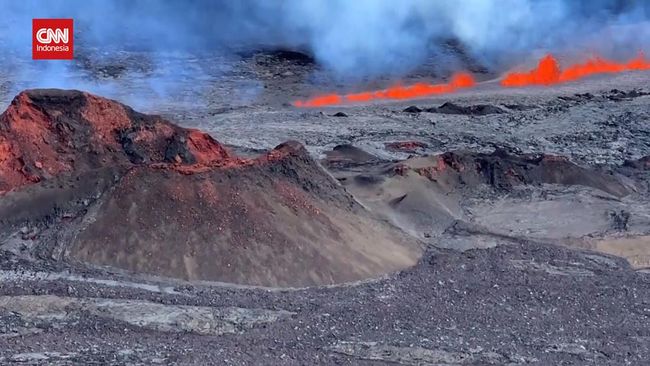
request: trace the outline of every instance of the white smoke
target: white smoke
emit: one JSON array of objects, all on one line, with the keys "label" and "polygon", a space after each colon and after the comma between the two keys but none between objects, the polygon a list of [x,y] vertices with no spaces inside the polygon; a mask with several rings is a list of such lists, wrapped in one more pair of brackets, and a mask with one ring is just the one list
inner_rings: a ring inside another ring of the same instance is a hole
[{"label": "white smoke", "polygon": [[[647,49],[650,42],[650,2],[642,0],[326,0],[188,0],[184,1],[122,0],[103,1],[81,0],[51,1],[24,0],[20,1],[2,0],[4,27],[0,26],[0,60],[30,60],[31,18],[74,17],[80,47],[89,47],[100,50],[139,49],[162,53],[177,50],[195,51],[221,49],[225,52],[233,47],[271,45],[306,49],[325,68],[338,75],[372,76],[404,73],[419,65],[425,59],[440,53],[443,41],[452,39],[460,42],[470,55],[497,72],[508,67],[533,51],[575,52],[579,51],[600,52],[609,57],[625,58]],[[46,79],[56,79],[57,67]]]},{"label": "white smoke", "polygon": [[[650,31],[648,20],[649,2],[645,1],[513,0],[465,0],[443,1],[419,0],[386,1],[380,0],[298,0],[283,2],[284,8],[277,12],[282,15],[279,27],[287,29],[297,43],[305,42],[321,62],[340,73],[384,73],[396,69],[402,71],[418,64],[431,51],[430,44],[443,39],[457,39],[476,57],[496,67],[532,50],[563,51],[589,46],[591,51],[608,51],[625,49],[628,55],[615,54],[610,57],[625,57],[644,49],[650,44],[650,39],[636,36]],[[612,33],[607,31],[624,25],[629,29],[624,33]],[[600,37],[595,44],[596,35]]]}]

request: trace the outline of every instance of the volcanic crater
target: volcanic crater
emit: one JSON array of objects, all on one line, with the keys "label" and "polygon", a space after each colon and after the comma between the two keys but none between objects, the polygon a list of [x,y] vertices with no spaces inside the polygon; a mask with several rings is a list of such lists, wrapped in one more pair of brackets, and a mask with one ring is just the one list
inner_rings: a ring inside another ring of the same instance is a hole
[{"label": "volcanic crater", "polygon": [[19,94],[0,118],[0,140],[3,154],[0,163],[0,186],[4,192],[0,204],[1,230],[6,234],[19,231],[26,218],[39,218],[39,253],[60,253],[60,259],[115,267],[136,272],[179,278],[251,285],[292,287],[341,283],[374,277],[414,265],[422,253],[421,245],[364,209],[312,159],[300,143],[289,141],[256,158],[238,158],[207,134],[179,127],[159,117],[141,114],[122,104],[86,93],[68,90],[30,90]]}]

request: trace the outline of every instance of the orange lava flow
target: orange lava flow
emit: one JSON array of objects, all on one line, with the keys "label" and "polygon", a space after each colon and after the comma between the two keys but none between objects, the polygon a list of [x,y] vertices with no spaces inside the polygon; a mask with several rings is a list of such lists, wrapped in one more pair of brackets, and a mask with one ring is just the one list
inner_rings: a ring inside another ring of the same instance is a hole
[{"label": "orange lava flow", "polygon": [[453,75],[449,83],[443,84],[438,84],[418,83],[408,86],[403,86],[399,85],[387,89],[376,91],[371,91],[344,95],[332,94],[319,96],[305,100],[293,102],[294,106],[299,107],[320,107],[332,105],[339,105],[349,103],[354,103],[367,102],[375,100],[394,100],[419,98],[428,96],[455,92],[459,89],[472,87],[476,84],[474,78],[468,73],[461,72]]},{"label": "orange lava flow", "polygon": [[549,54],[542,58],[539,62],[536,68],[527,72],[512,72],[505,75],[500,84],[505,87],[520,87],[532,85],[550,85],[578,80],[591,75],[609,73],[615,73],[638,70],[650,70],[650,60],[647,60],[643,54],[625,63],[620,63],[602,58],[598,57],[593,57],[585,62],[572,65],[563,70],[555,58]]}]

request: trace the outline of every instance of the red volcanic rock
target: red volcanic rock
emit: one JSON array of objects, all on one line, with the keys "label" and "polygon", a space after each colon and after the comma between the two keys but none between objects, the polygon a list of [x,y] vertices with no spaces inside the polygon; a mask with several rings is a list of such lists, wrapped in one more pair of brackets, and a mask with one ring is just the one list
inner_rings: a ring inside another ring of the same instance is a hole
[{"label": "red volcanic rock", "polygon": [[30,240],[38,240],[39,255],[66,260],[192,280],[206,280],[269,286],[306,286],[354,281],[409,267],[417,262],[423,250],[419,244],[369,213],[314,161],[299,142],[289,141],[254,159],[243,159],[232,156],[208,134],[179,127],[159,117],[141,114],[117,102],[77,91],[33,90],[19,94],[0,118],[0,190],[9,191],[0,196],[0,235],[18,232],[27,224],[44,229]]},{"label": "red volcanic rock", "polygon": [[[545,183],[549,184],[580,185],[595,188],[617,196],[624,196],[630,193],[630,189],[610,174],[596,170],[586,169],[570,162],[566,157],[543,154],[511,154],[500,148],[490,154],[471,153],[463,151],[447,152],[439,155],[423,158],[417,158],[406,161],[414,172],[430,180],[451,188],[460,187],[473,188],[480,184],[487,184],[497,189],[508,190],[516,185],[537,184]],[[400,163],[397,174],[405,175],[404,163]]]},{"label": "red volcanic rock", "polygon": [[215,140],[208,135],[200,132],[179,127],[159,117],[141,114],[118,102],[77,91],[49,90],[29,90],[19,94],[0,117],[0,191],[5,191],[65,173],[77,173],[109,165],[124,166],[155,163],[178,164],[210,164],[229,159],[227,151]]},{"label": "red volcanic rock", "polygon": [[258,159],[260,162],[267,161],[274,161],[293,156],[294,157],[304,157],[308,156],[308,152],[303,145],[296,141],[287,141],[277,146],[272,150]]},{"label": "red volcanic rock", "polygon": [[396,142],[386,143],[385,145],[387,149],[393,151],[413,153],[420,149],[428,148],[428,145],[422,142],[416,141],[398,141]]},{"label": "red volcanic rock", "polygon": [[196,163],[201,164],[208,164],[212,162],[225,160],[229,157],[228,153],[222,145],[221,145],[209,135],[198,130],[190,130],[187,136],[187,143],[186,145],[190,152],[194,157]]}]

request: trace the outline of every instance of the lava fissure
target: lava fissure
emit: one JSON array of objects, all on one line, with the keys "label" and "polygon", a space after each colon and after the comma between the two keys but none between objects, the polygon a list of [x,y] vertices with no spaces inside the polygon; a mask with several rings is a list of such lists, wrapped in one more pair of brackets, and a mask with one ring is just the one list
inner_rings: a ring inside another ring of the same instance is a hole
[{"label": "lava fissure", "polygon": [[527,72],[512,72],[505,75],[501,82],[502,87],[520,87],[532,85],[551,85],[578,80],[589,76],[598,74],[617,73],[629,71],[650,70],[650,60],[647,60],[643,54],[627,62],[621,63],[599,57],[593,57],[582,63],[574,64],[564,69],[562,69],[558,61],[554,56],[549,54],[542,58],[539,62],[536,68]]},{"label": "lava fissure", "polygon": [[[606,74],[636,71],[650,70],[650,61],[642,54],[626,62],[618,62],[595,56],[582,63],[573,64],[563,69],[557,59],[553,55],[549,54],[542,58],[534,69],[524,72],[508,72],[500,81],[501,86],[507,88],[531,86],[547,86],[574,81],[597,74]],[[470,73],[460,72],[453,75],[451,81],[445,84],[436,84],[418,83],[408,86],[395,86],[384,90],[363,92],[343,95],[335,94],[327,94],[304,100],[294,101],[293,106],[310,108],[370,102],[377,100],[405,100],[452,93],[460,89],[473,88],[477,83]]]},{"label": "lava fissure", "polygon": [[375,100],[400,100],[420,98],[435,95],[446,94],[454,92],[460,89],[473,87],[476,83],[472,75],[463,72],[454,74],[449,83],[438,84],[418,83],[408,86],[403,86],[399,85],[382,90],[376,91],[370,91],[343,95],[333,94],[328,94],[301,101],[294,102],[294,106],[299,107],[321,107],[331,105],[336,105],[369,102]]}]

